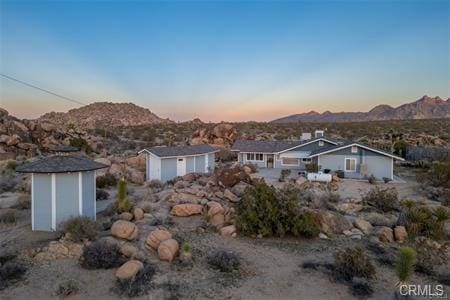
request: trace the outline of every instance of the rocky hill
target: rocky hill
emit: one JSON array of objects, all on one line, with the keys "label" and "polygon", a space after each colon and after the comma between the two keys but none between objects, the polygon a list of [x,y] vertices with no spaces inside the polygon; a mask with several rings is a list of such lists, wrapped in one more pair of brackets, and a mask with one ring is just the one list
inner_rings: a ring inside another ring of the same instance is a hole
[{"label": "rocky hill", "polygon": [[170,123],[173,122],[167,119],[162,119],[148,109],[136,105],[132,103],[123,103],[97,102],[76,109],[72,109],[65,113],[61,112],[54,112],[46,113],[38,119],[41,121],[47,121],[59,125],[65,125],[72,124],[83,129],[87,129],[117,126],[130,126],[152,124]]},{"label": "rocky hill", "polygon": [[272,121],[277,123],[300,122],[339,122],[362,121],[391,120],[418,119],[450,118],[450,99],[444,100],[439,97],[430,97],[426,95],[414,102],[402,105],[395,108],[388,105],[379,105],[375,107],[368,112],[342,112],[334,113],[327,111],[321,114],[317,112],[313,111],[307,113],[297,114],[277,119]]}]

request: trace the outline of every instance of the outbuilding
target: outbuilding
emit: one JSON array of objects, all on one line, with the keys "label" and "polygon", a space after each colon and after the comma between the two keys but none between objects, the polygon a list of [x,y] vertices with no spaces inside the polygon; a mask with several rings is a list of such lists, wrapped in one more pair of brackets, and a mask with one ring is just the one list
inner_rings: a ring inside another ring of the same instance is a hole
[{"label": "outbuilding", "polygon": [[207,173],[213,171],[215,167],[215,153],[219,151],[208,145],[189,145],[191,146],[186,146],[164,147],[166,146],[147,148],[139,151],[139,154],[144,153],[146,154],[146,178],[148,181],[153,180],[160,180],[165,182],[179,176],[183,176],[188,173]]},{"label": "outbuilding", "polygon": [[57,230],[59,226],[69,218],[75,216],[86,216],[93,219],[96,219],[96,170],[109,167],[82,156],[69,155],[70,152],[78,151],[78,149],[66,146],[54,148],[55,155],[50,156],[39,159],[33,162],[27,163],[17,167],[15,171],[23,173],[31,173],[31,216],[32,230],[41,231],[53,231]]}]

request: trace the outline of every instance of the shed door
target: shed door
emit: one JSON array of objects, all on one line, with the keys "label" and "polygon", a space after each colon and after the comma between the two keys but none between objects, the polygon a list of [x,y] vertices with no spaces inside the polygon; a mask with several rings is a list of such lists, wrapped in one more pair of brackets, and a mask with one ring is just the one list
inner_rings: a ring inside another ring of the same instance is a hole
[{"label": "shed door", "polygon": [[184,158],[177,158],[177,176],[184,176],[186,173],[186,159]]}]

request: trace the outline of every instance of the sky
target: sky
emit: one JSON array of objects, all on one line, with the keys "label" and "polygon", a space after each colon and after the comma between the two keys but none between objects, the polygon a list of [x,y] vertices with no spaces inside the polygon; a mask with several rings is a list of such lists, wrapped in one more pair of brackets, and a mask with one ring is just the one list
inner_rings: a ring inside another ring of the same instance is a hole
[{"label": "sky", "polygon": [[[426,94],[447,99],[450,95],[450,1],[360,1],[72,1],[0,1],[0,72],[86,104],[98,101],[129,102],[148,108],[161,117],[182,121],[198,117],[204,121],[266,121],[287,115],[311,111],[367,111],[377,104],[398,105],[415,100]],[[0,106],[20,118],[35,118],[49,111],[66,111],[79,105],[0,77]]]}]

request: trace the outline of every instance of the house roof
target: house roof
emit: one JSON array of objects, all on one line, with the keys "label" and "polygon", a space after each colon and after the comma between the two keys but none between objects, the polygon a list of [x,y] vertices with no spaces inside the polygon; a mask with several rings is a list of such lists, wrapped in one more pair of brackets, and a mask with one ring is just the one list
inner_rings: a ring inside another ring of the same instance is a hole
[{"label": "house roof", "polygon": [[325,148],[326,149],[317,149],[311,152],[310,157],[314,157],[329,153],[330,153],[343,149],[353,146],[357,146],[367,150],[371,151],[400,160],[404,160],[403,158],[387,152],[382,150],[377,149],[367,145],[352,141],[347,141],[345,143]]},{"label": "house roof", "polygon": [[190,146],[160,147],[155,147],[143,149],[139,153],[146,151],[151,153],[159,157],[170,157],[191,156],[200,155],[219,151],[208,145],[190,145]]},{"label": "house roof", "polygon": [[334,144],[338,143],[334,141],[323,137],[319,137],[304,141],[280,141],[258,140],[236,140],[232,147],[232,151],[248,152],[271,153],[277,153],[282,152],[302,146],[309,144],[316,141],[321,140],[327,141]]},{"label": "house roof", "polygon": [[50,156],[31,162],[21,165],[16,168],[16,171],[22,173],[61,173],[72,172],[89,171],[108,167],[107,165],[99,163],[87,158],[75,156]]},{"label": "house roof", "polygon": [[76,147],[65,145],[59,145],[61,146],[57,146],[50,148],[49,147],[49,151],[54,152],[78,152],[80,149]]}]

